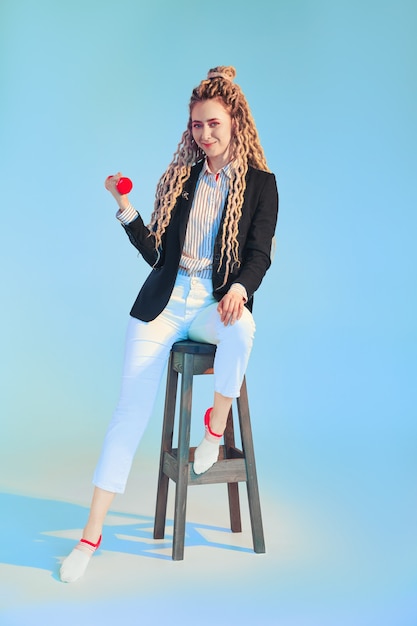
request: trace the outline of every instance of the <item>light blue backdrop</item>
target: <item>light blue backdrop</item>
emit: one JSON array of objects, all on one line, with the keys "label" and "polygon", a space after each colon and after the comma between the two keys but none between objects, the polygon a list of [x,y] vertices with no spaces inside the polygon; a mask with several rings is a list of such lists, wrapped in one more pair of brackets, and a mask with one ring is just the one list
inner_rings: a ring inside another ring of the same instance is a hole
[{"label": "light blue backdrop", "polygon": [[[17,472],[27,477],[28,492],[43,495],[42,485],[30,483],[40,458],[52,453],[69,463],[75,443],[95,459],[117,395],[126,320],[133,299],[148,272],[114,218],[115,208],[102,183],[107,175],[121,169],[135,184],[131,198],[146,220],[150,216],[156,182],[170,160],[186,123],[189,93],[213,65],[232,64],[253,111],[271,170],[276,173],[281,198],[275,261],[256,299],[257,338],[248,374],[250,396],[261,481],[278,501],[301,503],[324,524],[330,508],[339,512],[339,522],[348,515],[359,546],[367,545],[377,570],[390,558],[390,570],[396,570],[398,587],[386,578],[381,588],[407,596],[415,573],[416,385],[416,107],[417,4],[412,0],[276,0],[244,4],[239,0],[134,2],[0,0],[1,85],[1,154],[2,421],[0,445],[1,481],[8,490]],[[156,455],[160,420],[153,419],[142,454]],[[210,393],[196,399],[196,412],[203,412]]]}]

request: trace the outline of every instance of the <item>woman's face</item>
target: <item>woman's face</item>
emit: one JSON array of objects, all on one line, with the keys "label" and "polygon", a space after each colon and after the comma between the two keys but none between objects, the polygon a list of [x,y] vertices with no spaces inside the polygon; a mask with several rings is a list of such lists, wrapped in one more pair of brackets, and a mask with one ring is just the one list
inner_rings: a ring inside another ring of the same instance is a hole
[{"label": "woman's face", "polygon": [[191,120],[192,134],[196,143],[205,153],[207,157],[210,169],[215,173],[219,170],[231,160],[232,118],[220,100],[216,99],[209,99],[195,104],[191,113]]}]

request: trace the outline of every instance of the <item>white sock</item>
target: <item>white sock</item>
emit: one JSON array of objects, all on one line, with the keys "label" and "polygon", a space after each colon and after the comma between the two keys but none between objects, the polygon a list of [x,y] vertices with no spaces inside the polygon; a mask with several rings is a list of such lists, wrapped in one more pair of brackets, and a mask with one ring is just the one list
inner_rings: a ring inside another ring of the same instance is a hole
[{"label": "white sock", "polygon": [[96,547],[80,541],[77,545],[63,562],[60,569],[60,578],[62,582],[74,582],[83,576],[86,570],[92,556],[100,544],[101,536]]},{"label": "white sock", "polygon": [[206,432],[205,436],[195,451],[193,469],[196,474],[201,474],[205,472],[213,466],[217,462],[219,454],[219,444],[221,437],[214,437]]}]

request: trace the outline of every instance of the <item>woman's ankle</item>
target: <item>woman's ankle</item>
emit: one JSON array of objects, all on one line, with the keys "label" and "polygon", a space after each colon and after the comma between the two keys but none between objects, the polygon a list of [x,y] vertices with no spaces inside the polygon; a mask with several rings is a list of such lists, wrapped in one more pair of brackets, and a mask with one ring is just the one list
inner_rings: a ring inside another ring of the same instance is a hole
[{"label": "woman's ankle", "polygon": [[82,537],[84,539],[92,544],[97,544],[102,534],[102,526],[97,524],[90,524],[88,523],[84,529]]}]

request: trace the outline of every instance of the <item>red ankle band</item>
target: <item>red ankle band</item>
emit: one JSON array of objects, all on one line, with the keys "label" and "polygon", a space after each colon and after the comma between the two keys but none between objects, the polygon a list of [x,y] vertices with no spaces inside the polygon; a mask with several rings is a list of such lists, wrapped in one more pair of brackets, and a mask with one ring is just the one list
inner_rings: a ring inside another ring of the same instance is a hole
[{"label": "red ankle band", "polygon": [[213,408],[209,408],[206,412],[204,418],[204,424],[208,431],[210,435],[211,435],[220,439],[222,436],[222,434],[218,434],[213,432],[210,427],[210,417],[212,409]]},{"label": "red ankle band", "polygon": [[95,550],[99,548],[101,541],[102,537],[100,534],[100,536],[97,543],[95,544],[83,538],[80,541],[80,543],[85,543],[89,545],[95,549]]}]

